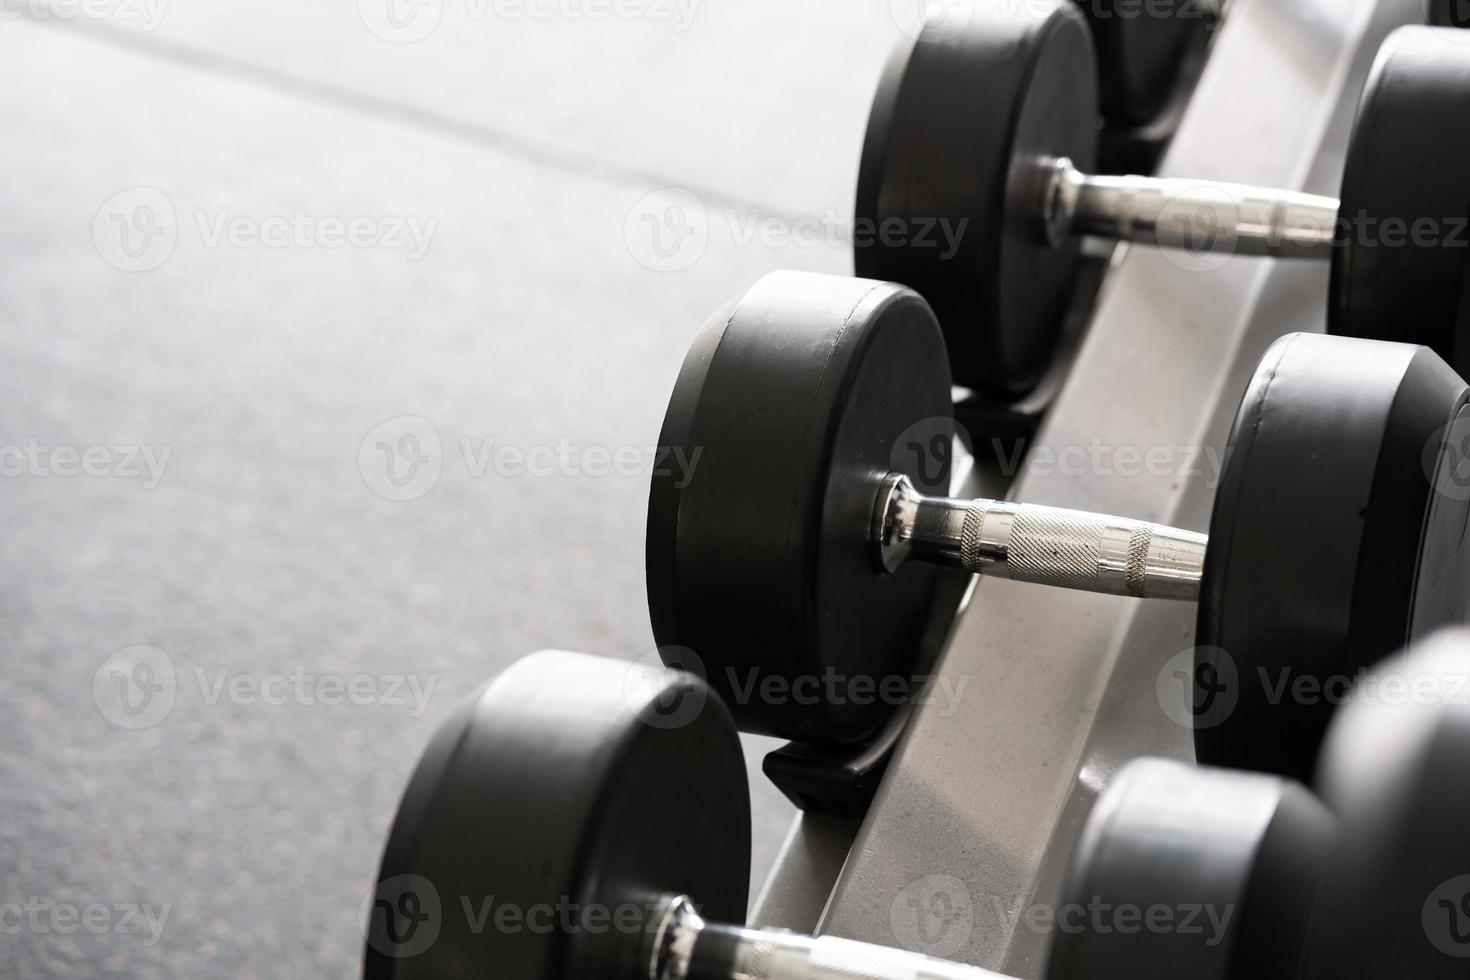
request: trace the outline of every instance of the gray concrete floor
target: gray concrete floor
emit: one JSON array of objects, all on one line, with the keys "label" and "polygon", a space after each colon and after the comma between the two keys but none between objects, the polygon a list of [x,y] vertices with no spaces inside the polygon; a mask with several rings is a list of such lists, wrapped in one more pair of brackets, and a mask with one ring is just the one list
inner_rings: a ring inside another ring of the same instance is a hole
[{"label": "gray concrete floor", "polygon": [[[41,0],[0,21],[0,392],[0,625],[9,647],[0,686],[0,976],[349,977],[359,970],[359,911],[401,788],[432,730],[460,698],[519,656],[549,646],[633,659],[651,651],[641,568],[647,456],[686,345],[710,310],[770,269],[851,270],[844,242],[812,231],[829,218],[848,218],[868,98],[899,28],[889,0],[652,0],[617,7],[638,16],[596,20],[597,0],[337,0],[331,3],[123,0],[85,9],[67,0]],[[757,881],[774,854],[791,812],[757,772],[766,744],[752,740]],[[402,487],[389,482],[380,442],[428,459]],[[354,703],[325,704],[305,685],[359,678]],[[756,232],[761,219],[805,219],[800,242]],[[626,448],[624,475],[588,475],[603,450]],[[515,451],[567,455],[534,473],[515,470]],[[513,452],[481,467],[484,448]]]}]

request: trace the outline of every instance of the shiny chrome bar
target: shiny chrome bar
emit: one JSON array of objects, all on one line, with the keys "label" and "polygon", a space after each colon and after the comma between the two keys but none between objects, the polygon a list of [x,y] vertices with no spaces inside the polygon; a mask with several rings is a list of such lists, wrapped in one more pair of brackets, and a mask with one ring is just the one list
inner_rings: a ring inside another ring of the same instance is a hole
[{"label": "shiny chrome bar", "polygon": [[1069,509],[984,499],[962,500],[922,496],[906,476],[892,475],[885,480],[875,507],[873,534],[876,564],[892,573],[909,560],[922,560],[987,576],[1102,594],[1192,601],[1198,599],[1207,543],[1206,535],[1148,522]]},{"label": "shiny chrome bar", "polygon": [[1052,174],[1046,185],[1042,214],[1048,239],[1054,246],[1076,234],[1152,244],[1163,248],[1279,258],[1328,258],[1336,236],[1340,206],[1337,198],[1220,181],[1134,176],[1098,176],[1081,173],[1066,158],[1050,162]]}]

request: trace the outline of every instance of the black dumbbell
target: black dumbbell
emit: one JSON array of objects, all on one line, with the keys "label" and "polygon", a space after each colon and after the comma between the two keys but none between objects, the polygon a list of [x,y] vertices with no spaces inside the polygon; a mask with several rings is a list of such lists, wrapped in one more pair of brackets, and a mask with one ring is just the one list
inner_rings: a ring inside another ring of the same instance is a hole
[{"label": "black dumbbell", "polygon": [[[738,735],[720,699],[692,675],[566,653],[542,653],[522,661],[488,686],[438,732],[410,780],[386,847],[370,908],[364,976],[371,980],[450,980],[491,975],[528,980],[798,980],[802,978],[999,978],[997,974],[888,947],[744,927],[749,870],[750,803]],[[1047,975],[1054,980],[1203,977],[1295,978],[1301,975],[1313,910],[1335,832],[1333,817],[1302,787],[1275,778],[1144,760],[1125,767],[1101,797],[1076,849],[1055,917],[1057,928]]]},{"label": "black dumbbell", "polygon": [[[1212,717],[1195,735],[1202,762],[1309,777],[1331,703],[1281,696],[1282,672],[1290,695],[1304,679],[1322,687],[1386,656],[1429,627],[1465,621],[1470,600],[1470,548],[1465,548],[1470,492],[1457,441],[1470,431],[1467,385],[1428,348],[1316,335],[1291,335],[1271,347],[1242,401],[1226,451],[1209,537],[1138,521],[1006,502],[948,500],[951,402],[944,342],[931,310],[914,292],[897,284],[780,272],[764,279],[715,317],[694,342],[671,397],[659,445],[697,462],[686,472],[660,472],[652,481],[647,537],[648,594],[655,636],[669,665],[702,669],[748,730],[810,743],[861,743],[881,725],[894,702],[870,693],[907,676],[945,568],[1098,592],[1198,600],[1198,710]],[[1222,698],[1237,703],[1221,718]]]},{"label": "black dumbbell", "polygon": [[1080,259],[1080,235],[1253,255],[1332,259],[1328,330],[1335,334],[1429,345],[1461,373],[1470,372],[1470,346],[1459,340],[1470,319],[1461,302],[1470,203],[1463,191],[1462,162],[1470,156],[1470,58],[1470,45],[1449,43],[1432,27],[1404,27],[1387,39],[1365,88],[1349,149],[1340,199],[1208,181],[1091,176],[1097,144],[1097,80],[1092,41],[1083,17],[1065,0],[978,8],[963,32],[935,28],[892,62],[874,104],[862,158],[856,214],[875,233],[858,239],[855,259],[858,276],[908,284],[931,302],[944,328],[956,382],[1004,397],[1025,392],[1051,359]]},{"label": "black dumbbell", "polygon": [[1153,120],[1171,97],[1185,56],[1194,46],[1204,41],[1218,19],[1213,0],[1162,0],[1146,4],[1131,0],[1076,0],[1091,24],[1097,51],[1102,117],[1111,125],[1123,127],[1139,126]]},{"label": "black dumbbell", "polygon": [[1381,665],[1338,714],[1325,745],[1317,786],[1341,822],[1340,853],[1330,864],[1323,901],[1315,976],[1344,980],[1397,976],[1428,980],[1466,977],[1470,950],[1470,779],[1470,634],[1454,630],[1425,640],[1407,653]]}]

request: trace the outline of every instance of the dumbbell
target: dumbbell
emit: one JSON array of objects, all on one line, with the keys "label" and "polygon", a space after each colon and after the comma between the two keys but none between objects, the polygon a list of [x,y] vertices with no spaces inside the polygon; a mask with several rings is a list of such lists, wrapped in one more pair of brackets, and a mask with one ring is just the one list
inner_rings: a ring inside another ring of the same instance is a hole
[{"label": "dumbbell", "polygon": [[1340,854],[1329,865],[1319,928],[1326,940],[1320,946],[1315,976],[1344,980],[1397,976],[1426,980],[1466,977],[1470,946],[1470,782],[1465,778],[1470,756],[1470,633],[1451,631],[1431,637],[1375,670],[1375,687],[1362,686],[1335,719],[1325,746],[1317,786],[1341,821]]},{"label": "dumbbell", "polygon": [[1128,0],[1077,0],[1078,6],[1088,18],[1095,42],[1099,65],[1099,86],[1102,116],[1110,125],[1122,127],[1138,126],[1152,121],[1171,97],[1185,54],[1211,30],[1217,15],[1212,0],[1171,0],[1146,4]]},{"label": "dumbbell", "polygon": [[1065,0],[978,6],[964,30],[954,33],[938,22],[891,62],[874,103],[862,155],[856,211],[860,224],[875,230],[855,243],[857,275],[907,284],[929,300],[944,327],[956,382],[1003,398],[1025,393],[1051,360],[1080,260],[1083,235],[1237,254],[1331,259],[1329,333],[1429,345],[1462,374],[1470,372],[1470,347],[1460,339],[1470,322],[1461,300],[1470,213],[1461,166],[1470,148],[1470,45],[1447,43],[1433,27],[1403,27],[1386,40],[1366,84],[1349,148],[1340,199],[1209,181],[1090,175],[1096,155],[1098,94],[1093,46],[1084,18]]},{"label": "dumbbell", "polygon": [[1465,621],[1470,603],[1469,488],[1460,441],[1470,429],[1467,385],[1428,348],[1319,335],[1291,335],[1270,348],[1241,402],[1225,454],[1208,536],[1145,522],[1006,502],[949,500],[951,411],[945,343],[931,310],[915,292],[896,284],[796,273],[767,276],[713,318],[695,340],[678,377],[660,435],[661,450],[695,462],[687,471],[663,470],[652,479],[647,528],[647,582],[652,625],[667,664],[704,672],[747,730],[814,744],[862,744],[883,724],[908,677],[940,578],[953,570],[1117,595],[1198,600],[1195,711],[1211,718],[1195,732],[1200,761],[1309,779],[1331,704],[1292,696],[1302,682],[1329,687],[1435,626]]},{"label": "dumbbell", "polygon": [[[491,975],[528,980],[654,980],[999,978],[993,973],[894,948],[745,927],[751,828],[748,789],[737,731],[720,699],[693,675],[561,652],[546,652],[524,659],[491,683],[439,730],[410,779],[386,846],[369,913],[364,975],[370,980],[450,980]],[[1312,911],[1330,856],[1336,821],[1304,788],[1281,779],[1146,760],[1125,766],[1097,803],[1074,853],[1059,905],[1047,976],[1056,980],[1203,977],[1273,979],[1299,977],[1309,942]],[[950,923],[920,920],[915,946]]]}]

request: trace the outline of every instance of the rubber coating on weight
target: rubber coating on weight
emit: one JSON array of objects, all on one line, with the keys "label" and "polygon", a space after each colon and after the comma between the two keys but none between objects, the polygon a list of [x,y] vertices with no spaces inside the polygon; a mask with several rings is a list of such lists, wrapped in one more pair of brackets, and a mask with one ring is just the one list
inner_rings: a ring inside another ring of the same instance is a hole
[{"label": "rubber coating on weight", "polygon": [[978,5],[961,31],[941,18],[894,55],[875,99],[862,156],[856,212],[855,264],[859,276],[902,283],[915,289],[933,306],[946,335],[955,381],[1003,399],[1019,396],[1033,386],[1053,355],[1080,259],[1077,240],[1053,249],[1046,241],[1041,209],[1048,161],[1067,156],[1084,171],[1095,165],[1098,122],[1096,67],[1088,24],[1071,0],[1041,0],[1005,10]]},{"label": "rubber coating on weight", "polygon": [[877,570],[869,528],[883,476],[904,471],[926,493],[945,493],[949,482],[949,448],[931,443],[953,431],[945,346],[931,310],[916,294],[897,285],[811,274],[779,273],[766,277],[705,326],[681,369],[660,438],[661,452],[673,447],[694,464],[683,474],[668,466],[651,481],[647,543],[648,594],[654,634],[666,662],[701,672],[730,704],[742,729],[812,743],[859,742],[875,731],[895,705],[880,687],[908,675],[940,571],[916,562],[889,576]]},{"label": "rubber coating on weight", "polygon": [[1466,384],[1428,348],[1300,333],[1283,338],[1270,348],[1245,395],[1231,434],[1211,525],[1198,620],[1195,678],[1195,744],[1200,762],[1311,778],[1327,722],[1355,675],[1436,626],[1465,621],[1470,585],[1466,567],[1466,491],[1447,478],[1465,458],[1443,444],[1467,406]]},{"label": "rubber coating on weight", "polygon": [[1470,709],[1465,683],[1470,674],[1470,635],[1461,630],[1440,633],[1380,667],[1380,679],[1402,683],[1398,694],[1386,696],[1387,686],[1362,691],[1336,718],[1324,749],[1319,785],[1325,800],[1342,818],[1342,845],[1336,867],[1329,877],[1319,918],[1319,964],[1314,976],[1336,980],[1401,977],[1423,980],[1464,980],[1470,959],[1470,780],[1466,780],[1466,760],[1470,758]]},{"label": "rubber coating on weight", "polygon": [[[1199,768],[1172,761],[1144,759],[1130,763],[1117,774],[1094,808],[1077,846],[1065,882],[1046,976],[1051,980],[1179,980],[1252,980],[1300,977],[1307,953],[1312,915],[1334,845],[1335,820],[1303,786],[1275,777]],[[1141,918],[1160,908],[1171,917],[1168,923],[1122,920],[1130,908]]]},{"label": "rubber coating on weight", "polygon": [[1347,157],[1338,230],[1339,246],[1333,253],[1329,331],[1339,335],[1424,344],[1433,348],[1463,376],[1470,375],[1470,309],[1464,298],[1465,276],[1470,269],[1470,186],[1464,176],[1470,153],[1470,38],[1451,30],[1416,26],[1397,29],[1384,43],[1365,87]]},{"label": "rubber coating on weight", "polygon": [[453,980],[494,976],[544,980],[584,980],[635,975],[649,906],[662,893],[690,894],[709,918],[735,923],[744,922],[749,878],[750,808],[742,750],[729,713],[702,682],[688,674],[574,654],[547,652],[519,661],[441,727],[410,780],[385,849],[369,927],[364,969],[367,980]]}]

